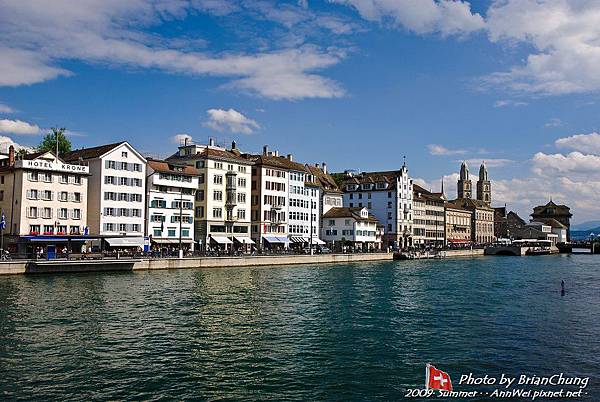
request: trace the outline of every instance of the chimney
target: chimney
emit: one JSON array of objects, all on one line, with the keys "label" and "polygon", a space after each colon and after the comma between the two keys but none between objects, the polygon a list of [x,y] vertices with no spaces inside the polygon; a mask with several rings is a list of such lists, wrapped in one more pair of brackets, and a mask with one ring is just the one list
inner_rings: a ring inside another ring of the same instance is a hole
[{"label": "chimney", "polygon": [[273,155],[276,157],[279,157],[279,151],[274,151]]},{"label": "chimney", "polygon": [[287,158],[289,161],[293,161],[293,155],[291,154],[287,154]]},{"label": "chimney", "polygon": [[324,161],[322,164],[322,169],[323,173],[327,174],[327,165]]},{"label": "chimney", "polygon": [[13,166],[15,162],[15,150],[13,145],[10,145],[9,150],[9,166]]},{"label": "chimney", "polygon": [[269,148],[268,145],[264,145],[263,148],[263,156],[268,156],[269,152]]},{"label": "chimney", "polygon": [[211,137],[210,139],[209,137],[209,146],[215,146],[215,139]]},{"label": "chimney", "polygon": [[237,146],[236,141],[232,141],[231,148],[231,150],[236,150],[237,148]]},{"label": "chimney", "polygon": [[315,167],[317,168],[321,168],[320,167],[319,163],[315,163]]}]

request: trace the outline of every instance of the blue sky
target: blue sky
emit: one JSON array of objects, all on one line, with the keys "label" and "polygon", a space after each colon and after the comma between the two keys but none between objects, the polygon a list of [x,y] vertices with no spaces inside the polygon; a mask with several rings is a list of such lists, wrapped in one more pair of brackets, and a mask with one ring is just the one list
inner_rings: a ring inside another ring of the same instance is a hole
[{"label": "blue sky", "polygon": [[527,216],[533,205],[551,198],[571,205],[577,222],[600,217],[596,198],[600,191],[600,141],[598,116],[600,80],[600,48],[595,39],[600,33],[600,5],[594,1],[504,0],[500,1],[400,0],[263,1],[253,0],[131,0],[87,0],[82,2],[27,0],[0,0],[0,135],[5,146],[11,142],[34,147],[49,126],[68,127],[74,146],[80,147],[127,139],[143,152],[165,157],[176,149],[175,135],[187,135],[202,143],[210,136],[227,145],[234,138],[242,149],[256,153],[266,144],[303,162],[327,162],[332,171],[398,169],[405,154],[413,178],[437,191],[442,175],[452,196],[460,160],[468,160],[475,175],[480,161],[486,159],[494,186],[494,201]]}]

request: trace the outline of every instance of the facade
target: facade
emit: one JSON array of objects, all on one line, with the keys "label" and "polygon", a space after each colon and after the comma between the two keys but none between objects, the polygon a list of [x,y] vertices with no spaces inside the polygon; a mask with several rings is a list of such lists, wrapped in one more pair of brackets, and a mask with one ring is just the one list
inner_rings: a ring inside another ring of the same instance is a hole
[{"label": "facade", "polygon": [[514,236],[515,240],[548,240],[552,242],[552,246],[556,246],[558,239],[558,234],[553,233],[551,225],[547,225],[542,222],[533,221],[533,222],[528,223],[523,226],[515,231]]},{"label": "facade", "polygon": [[570,240],[570,220],[572,216],[570,212],[570,208],[565,205],[558,205],[551,200],[545,205],[543,205],[534,207],[533,212],[531,215],[532,220],[548,219],[550,218],[554,219],[564,225],[567,229],[567,240]]},{"label": "facade", "polygon": [[471,232],[472,228],[472,212],[457,205],[452,203],[447,203],[445,206],[445,242],[447,246],[457,246],[471,244],[472,240],[472,236]]},{"label": "facade", "polygon": [[56,244],[58,238],[63,239],[62,243],[66,243],[66,239],[84,235],[87,229],[87,209],[89,166],[68,164],[50,152],[35,153],[16,158],[14,148],[10,147],[8,157],[0,159],[0,207],[5,216],[6,222],[5,233],[12,237],[12,243],[21,243],[18,252],[25,252],[23,240],[35,240],[38,244],[47,243]]},{"label": "facade", "polygon": [[230,149],[217,146],[212,138],[208,145],[186,144],[180,146],[178,152],[167,159],[170,163],[185,164],[198,170],[199,178],[195,201],[195,240],[209,248],[218,249],[249,248],[253,243],[250,237],[251,212],[251,162],[242,157],[234,141]]},{"label": "facade", "polygon": [[381,249],[381,238],[378,234],[378,230],[379,223],[375,217],[371,215],[366,207],[335,207],[329,209],[323,216],[324,227],[323,230],[323,239],[334,249],[339,249],[342,247],[349,246],[360,249],[365,251],[377,249]]},{"label": "facade", "polygon": [[106,239],[109,245],[115,247],[144,247],[145,213],[145,201],[146,159],[127,142],[123,141],[91,148],[85,148],[67,153],[62,158],[71,163],[87,163],[91,174],[88,184],[88,197],[87,202],[89,231],[91,235],[113,238],[120,237],[132,237],[128,240]]},{"label": "facade", "polygon": [[412,246],[413,226],[413,180],[409,177],[407,168],[404,164],[400,170],[383,172],[372,172],[357,174],[346,173],[346,177],[341,186],[344,193],[344,206],[361,208],[366,207],[384,227],[384,247],[403,248]]},{"label": "facade", "polygon": [[541,218],[537,221],[551,227],[551,232],[556,235],[556,243],[566,243],[568,240],[568,231],[566,226],[553,218]]},{"label": "facade", "polygon": [[444,245],[445,233],[445,212],[444,207],[446,200],[442,193],[433,193],[413,183],[413,245],[417,247],[441,247]]},{"label": "facade", "polygon": [[263,248],[275,248],[302,247],[308,244],[325,244],[319,237],[321,209],[321,187],[316,177],[307,166],[293,161],[293,155],[281,156],[275,151],[270,151],[266,145],[261,155],[246,154],[243,156],[253,163],[252,172],[252,239]]},{"label": "facade", "polygon": [[493,242],[495,238],[494,233],[494,209],[492,208],[482,201],[465,198],[461,199],[460,198],[449,202],[454,205],[470,211],[472,213],[471,222],[472,226],[471,231],[471,241],[477,244],[488,244]]},{"label": "facade", "polygon": [[182,249],[194,251],[194,203],[200,174],[198,170],[190,166],[180,165],[158,160],[148,160],[147,167],[146,192],[146,234],[150,238],[152,246],[157,248],[170,247],[178,247],[181,241]]}]

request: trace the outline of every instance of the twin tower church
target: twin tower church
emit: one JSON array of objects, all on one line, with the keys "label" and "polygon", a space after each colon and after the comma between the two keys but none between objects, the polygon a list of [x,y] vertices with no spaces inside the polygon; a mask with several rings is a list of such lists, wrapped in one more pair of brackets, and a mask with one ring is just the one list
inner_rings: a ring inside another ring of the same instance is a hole
[{"label": "twin tower church", "polygon": [[[490,207],[491,203],[491,183],[488,177],[488,172],[484,161],[479,168],[479,177],[477,183],[477,189],[476,199],[483,202]],[[471,199],[473,194],[472,191],[472,182],[469,175],[469,169],[465,160],[461,165],[459,179],[457,183],[457,196],[460,200],[462,198]]]}]

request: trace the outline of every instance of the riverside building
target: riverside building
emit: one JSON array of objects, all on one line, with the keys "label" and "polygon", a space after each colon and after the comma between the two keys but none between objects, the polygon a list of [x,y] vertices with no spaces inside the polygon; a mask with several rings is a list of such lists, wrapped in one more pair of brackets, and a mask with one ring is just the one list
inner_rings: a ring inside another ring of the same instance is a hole
[{"label": "riverside building", "polygon": [[0,160],[0,207],[6,219],[5,239],[7,248],[16,253],[31,256],[41,248],[45,254],[55,254],[66,247],[71,252],[79,252],[86,238],[88,188],[89,168],[86,164],[70,164],[57,157],[51,152],[39,152],[16,157],[14,147],[10,146],[8,156]]},{"label": "riverside building", "polygon": [[105,240],[105,245],[114,248],[122,248],[126,247],[141,248],[148,245],[144,238],[145,218],[145,193],[144,186],[146,178],[146,159],[127,142],[123,141],[116,143],[76,150],[65,154],[62,158],[71,163],[88,165],[91,176],[88,181],[88,197],[87,202],[89,231],[91,235],[98,236]]},{"label": "riverside building", "polygon": [[450,246],[461,246],[471,244],[472,240],[471,232],[472,224],[471,220],[472,212],[453,203],[447,203],[445,206],[445,245]]},{"label": "riverside building", "polygon": [[146,193],[147,212],[146,233],[150,238],[152,246],[156,248],[178,248],[181,243],[181,250],[194,250],[194,205],[195,197],[198,186],[200,172],[193,167],[185,165],[179,165],[159,160],[148,160],[147,166]]},{"label": "riverside building", "polygon": [[323,220],[323,215],[333,208],[339,208],[343,206],[343,193],[339,188],[332,176],[328,172],[326,163],[322,163],[322,165],[316,164],[313,166],[307,166],[308,170],[315,178],[317,183],[320,187],[320,209],[321,213],[319,221],[321,230],[321,237],[324,241],[325,230]]},{"label": "riverside building", "polygon": [[366,207],[335,207],[328,210],[323,216],[324,227],[323,228],[323,240],[330,244],[333,250],[338,250],[345,247],[349,247],[366,251],[377,249],[381,249],[381,237],[378,232],[380,232],[378,219],[371,215]]},{"label": "riverside building", "polygon": [[170,163],[185,164],[198,170],[198,185],[195,197],[195,239],[207,249],[229,250],[242,248],[247,249],[254,244],[250,236],[251,211],[250,188],[252,163],[243,157],[233,141],[230,149],[216,145],[214,139],[210,139],[208,145],[195,144],[186,142],[179,148],[177,153],[167,159]]},{"label": "riverside building", "polygon": [[446,200],[443,193],[433,193],[413,183],[413,244],[417,247],[441,247],[444,245],[445,233],[445,210],[444,208]]},{"label": "riverside building", "polygon": [[271,151],[265,146],[262,154],[258,155],[247,154],[243,156],[253,163],[252,172],[252,237],[261,247],[270,249],[277,248],[287,248],[291,245],[298,248],[308,245],[324,245],[323,241],[319,238],[321,209],[321,187],[318,180],[308,167],[300,163],[295,162],[292,155],[282,156],[276,151]]},{"label": "riverside building", "polygon": [[409,177],[407,168],[405,163],[400,170],[381,172],[368,172],[357,174],[346,172],[346,178],[341,186],[344,193],[344,206],[352,207],[366,207],[384,227],[385,233],[383,237],[385,247],[404,248],[412,246],[413,204],[413,180]]}]

